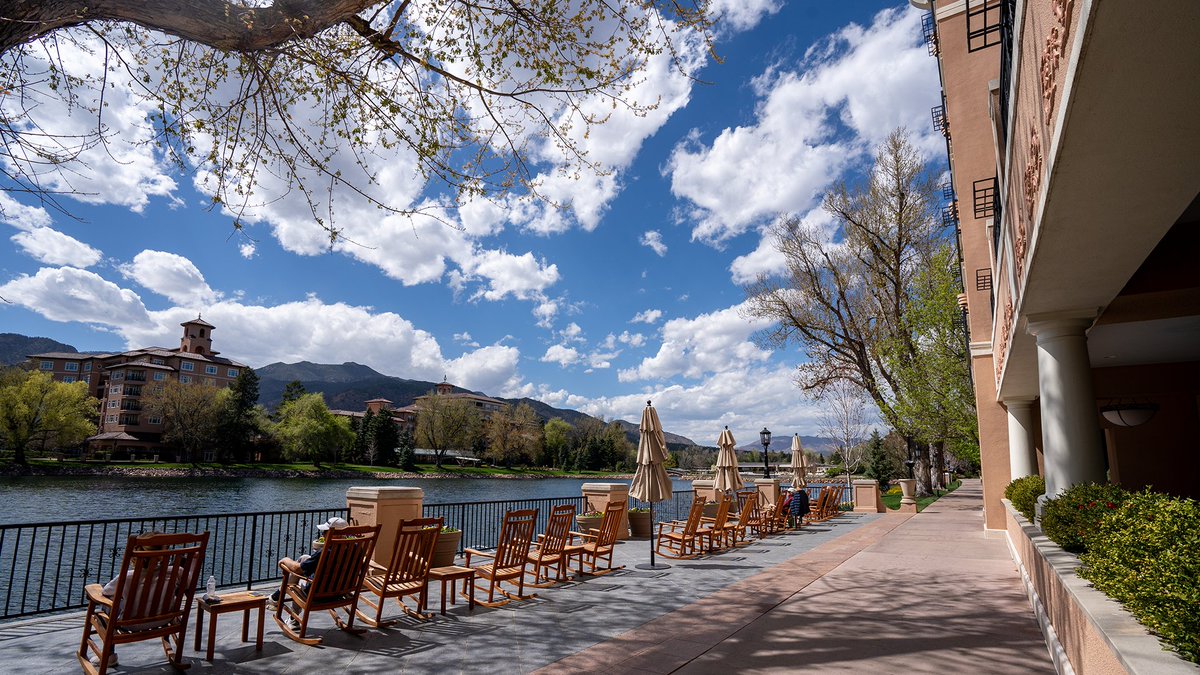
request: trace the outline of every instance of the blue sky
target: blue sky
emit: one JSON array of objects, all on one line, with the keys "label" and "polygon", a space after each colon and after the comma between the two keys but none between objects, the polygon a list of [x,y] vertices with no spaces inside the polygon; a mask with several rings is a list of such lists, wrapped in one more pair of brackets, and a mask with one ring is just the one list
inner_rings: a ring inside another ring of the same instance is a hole
[{"label": "blue sky", "polygon": [[[784,213],[823,223],[819,195],[836,180],[853,179],[868,165],[874,146],[896,126],[908,126],[927,156],[944,165],[944,145],[930,127],[929,110],[938,98],[937,65],[920,40],[920,14],[905,3],[730,0],[714,3],[725,15],[715,47],[725,63],[704,65],[696,84],[661,68],[648,70],[641,92],[664,103],[646,118],[614,116],[588,147],[612,172],[608,178],[550,182],[546,188],[575,209],[559,214],[513,199],[500,206],[479,203],[447,216],[462,229],[389,217],[352,204],[338,215],[356,243],[328,248],[328,238],[287,197],[258,212],[243,235],[233,234],[229,215],[207,210],[203,184],[165,164],[148,145],[132,143],[87,157],[75,186],[93,194],[85,201],[64,200],[76,220],[43,208],[24,194],[0,193],[0,215],[11,239],[0,258],[0,331],[52,337],[85,350],[117,350],[153,344],[176,346],[180,322],[198,314],[217,326],[214,345],[226,356],[257,367],[276,361],[361,362],[389,375],[451,382],[494,395],[527,396],[601,416],[635,421],[645,400],[653,398],[667,429],[711,445],[725,424],[745,443],[765,424],[778,434],[817,434],[820,404],[806,399],[791,379],[803,355],[797,348],[763,351],[751,339],[761,327],[741,314],[742,283],[781,267],[763,228]],[[381,187],[419,200],[438,189],[403,177]],[[113,119],[131,119],[128,135],[136,140],[140,108],[113,95]],[[63,114],[63,129],[87,121]]]}]

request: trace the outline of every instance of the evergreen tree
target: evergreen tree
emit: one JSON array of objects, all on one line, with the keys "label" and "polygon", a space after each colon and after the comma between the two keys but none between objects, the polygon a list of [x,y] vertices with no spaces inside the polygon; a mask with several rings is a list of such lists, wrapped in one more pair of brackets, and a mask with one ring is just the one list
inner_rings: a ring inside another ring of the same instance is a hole
[{"label": "evergreen tree", "polygon": [[406,426],[399,431],[396,448],[397,465],[406,471],[416,471],[415,439]]},{"label": "evergreen tree", "polygon": [[254,413],[259,397],[259,378],[253,369],[247,368],[242,370],[223,396],[220,413],[215,434],[218,461],[225,463],[232,461],[244,462],[249,459],[255,437],[263,431],[256,423],[257,419]]},{"label": "evergreen tree", "polygon": [[373,436],[375,428],[374,423],[375,415],[373,411],[367,410],[358,427],[354,445],[354,451],[360,462],[371,465],[376,465],[376,458],[374,452],[374,440]]},{"label": "evergreen tree", "polygon": [[281,407],[300,398],[307,393],[306,389],[302,383],[298,380],[293,380],[286,385],[282,393]]},{"label": "evergreen tree", "polygon": [[390,413],[383,411],[372,419],[371,443],[373,451],[374,464],[379,465],[396,466],[397,461],[396,450],[399,440],[399,435],[394,421]]}]

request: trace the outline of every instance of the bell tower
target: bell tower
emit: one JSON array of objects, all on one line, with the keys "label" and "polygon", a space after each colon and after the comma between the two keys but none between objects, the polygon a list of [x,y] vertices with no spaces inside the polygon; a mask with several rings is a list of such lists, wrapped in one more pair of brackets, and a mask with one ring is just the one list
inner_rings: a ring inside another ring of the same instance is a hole
[{"label": "bell tower", "polygon": [[212,332],[216,328],[211,324],[202,320],[199,314],[197,318],[180,324],[184,329],[179,351],[209,356],[220,353],[212,349]]}]

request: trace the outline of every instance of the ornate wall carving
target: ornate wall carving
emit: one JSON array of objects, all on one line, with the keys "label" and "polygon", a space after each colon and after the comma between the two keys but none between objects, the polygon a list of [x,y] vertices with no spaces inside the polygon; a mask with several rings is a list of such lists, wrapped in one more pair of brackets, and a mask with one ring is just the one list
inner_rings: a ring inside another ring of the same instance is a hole
[{"label": "ornate wall carving", "polygon": [[1074,6],[1074,0],[1052,0],[1054,23],[1046,37],[1040,59],[1040,78],[1042,93],[1042,111],[1045,124],[1050,125],[1058,93],[1058,78],[1060,65],[1064,54],[1071,17]]}]

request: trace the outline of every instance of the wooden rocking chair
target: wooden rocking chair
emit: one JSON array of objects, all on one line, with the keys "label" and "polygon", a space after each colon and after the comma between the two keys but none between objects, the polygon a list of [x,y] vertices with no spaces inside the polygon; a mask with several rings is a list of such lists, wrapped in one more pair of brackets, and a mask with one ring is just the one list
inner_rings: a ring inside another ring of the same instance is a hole
[{"label": "wooden rocking chair", "polygon": [[[542,588],[551,587],[557,582],[566,581],[567,555],[566,548],[571,539],[570,527],[575,518],[576,508],[573,504],[553,506],[545,534],[540,534],[537,545],[528,555],[528,561],[533,563],[533,581],[527,583],[531,586]],[[549,570],[552,566],[556,568],[555,581],[550,580]],[[540,581],[544,574],[545,582]]]},{"label": "wooden rocking chair", "polygon": [[[537,594],[524,595],[524,576],[537,519],[537,509],[509,511],[505,514],[498,543],[494,554],[468,548],[464,550],[466,567],[471,567],[472,556],[490,558],[491,562],[475,566],[475,575],[463,592],[464,597],[475,596],[477,581],[482,578],[489,582],[488,601],[474,600],[479,603],[489,607],[503,606],[512,600],[528,600]],[[499,589],[505,599],[496,602],[494,595],[499,582],[514,580],[518,585],[518,591],[515,595],[503,589]]]},{"label": "wooden rocking chair", "polygon": [[717,543],[719,539],[722,548],[732,546],[730,540],[732,532],[727,521],[734,497],[729,496],[721,496],[716,514],[714,518],[702,517],[698,534],[707,541],[706,550],[711,553],[717,550]]},{"label": "wooden rocking chair", "polygon": [[[372,561],[364,581],[362,603],[375,610],[374,619],[358,609],[357,614],[364,623],[374,627],[393,624],[396,620],[382,621],[382,612],[386,599],[393,598],[405,613],[420,619],[428,619],[432,616],[423,612],[427,605],[427,583],[435,546],[443,524],[442,518],[400,520],[389,564],[386,568]],[[403,604],[404,596],[418,596],[416,613]],[[377,600],[373,603],[372,594]]]},{"label": "wooden rocking chair", "polygon": [[732,545],[736,547],[748,544],[747,533],[747,527],[753,527],[756,516],[758,494],[755,492],[747,494],[737,518],[733,523],[729,525],[732,535]]},{"label": "wooden rocking chair", "polygon": [[810,512],[809,522],[822,522],[828,519],[828,508],[833,496],[831,487],[823,487],[820,492],[816,504]]},{"label": "wooden rocking chair", "polygon": [[686,521],[671,521],[658,523],[658,532],[656,540],[656,552],[665,557],[678,559],[695,558],[700,552],[696,542],[702,537],[699,531],[701,520],[703,516],[704,498],[698,495],[694,499]]},{"label": "wooden rocking chair", "polygon": [[[104,675],[116,645],[159,638],[171,666],[181,671],[191,666],[182,662],[183,643],[198,577],[204,560],[209,532],[199,534],[146,534],[129,536],[112,597],[105,596],[101,584],[88,584],[84,590],[88,604],[82,641],[77,655],[84,672],[93,675]],[[89,651],[98,658],[99,667],[91,665]],[[93,634],[101,640],[98,646],[92,638]],[[175,642],[173,651],[169,640],[173,635]]]},{"label": "wooden rocking chair", "polygon": [[[567,552],[568,556],[579,555],[579,573],[584,574],[585,561],[591,569],[586,573],[595,576],[602,576],[625,567],[612,565],[613,551],[616,544],[627,504],[622,500],[607,503],[599,528],[593,528],[587,533],[573,532],[569,534],[582,539],[582,543],[568,545]],[[607,565],[602,568],[598,565],[603,557]]]},{"label": "wooden rocking chair", "polygon": [[[312,646],[322,643],[322,638],[305,638],[311,612],[323,610],[329,611],[339,629],[352,634],[362,634],[366,630],[352,627],[360,595],[381,526],[353,526],[326,531],[325,543],[312,576],[308,578],[281,565],[283,576],[274,618],[283,633],[296,642]],[[298,630],[293,630],[283,619],[284,612],[299,623]],[[347,615],[347,622],[343,623],[336,609],[343,609]]]}]

